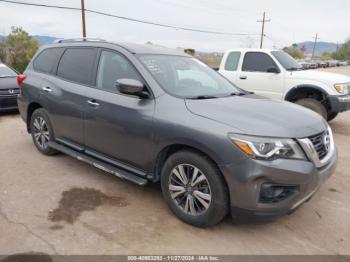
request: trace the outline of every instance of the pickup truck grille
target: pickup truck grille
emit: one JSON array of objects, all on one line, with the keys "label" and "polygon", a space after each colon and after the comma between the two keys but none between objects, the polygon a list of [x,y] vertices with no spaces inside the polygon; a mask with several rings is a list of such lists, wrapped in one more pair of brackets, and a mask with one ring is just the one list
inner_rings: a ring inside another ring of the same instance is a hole
[{"label": "pickup truck grille", "polygon": [[327,131],[322,132],[322,133],[308,137],[312,143],[315,149],[318,154],[319,159],[322,160],[327,154],[329,150],[330,146],[330,141],[329,132]]}]

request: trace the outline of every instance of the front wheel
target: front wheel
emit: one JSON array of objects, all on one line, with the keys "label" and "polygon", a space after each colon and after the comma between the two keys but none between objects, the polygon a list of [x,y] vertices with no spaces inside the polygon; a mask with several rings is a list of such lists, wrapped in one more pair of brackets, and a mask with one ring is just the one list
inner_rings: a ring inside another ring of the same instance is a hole
[{"label": "front wheel", "polygon": [[338,113],[339,112],[335,112],[328,114],[328,116],[327,121],[330,121],[337,117]]},{"label": "front wheel", "polygon": [[162,169],[161,184],[163,195],[167,204],[174,214],[186,223],[200,227],[206,227],[214,225],[221,221],[227,215],[229,204],[228,195],[225,183],[220,172],[214,164],[206,157],[195,152],[185,150],[174,153],[167,159]]},{"label": "front wheel", "polygon": [[300,99],[295,102],[297,104],[307,108],[317,113],[327,120],[327,111],[325,107],[322,103],[315,99],[311,98],[302,98],[304,99]]}]

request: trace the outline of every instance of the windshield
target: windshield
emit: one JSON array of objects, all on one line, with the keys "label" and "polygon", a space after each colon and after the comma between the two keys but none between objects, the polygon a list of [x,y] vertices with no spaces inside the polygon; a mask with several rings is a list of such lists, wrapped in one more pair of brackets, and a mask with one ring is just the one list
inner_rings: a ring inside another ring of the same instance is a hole
[{"label": "windshield", "polygon": [[282,51],[272,51],[271,53],[286,70],[297,70],[302,68],[302,66],[293,58],[288,54]]},{"label": "windshield", "polygon": [[218,73],[211,69],[201,62],[193,58],[189,57],[162,55],[141,55],[139,58],[144,65],[150,72],[165,91],[173,95],[185,98],[212,98],[221,97],[238,94],[242,94],[244,91],[236,87]]},{"label": "windshield", "polygon": [[17,73],[16,72],[9,68],[5,65],[4,64],[0,64],[0,77],[16,77],[17,75]]}]

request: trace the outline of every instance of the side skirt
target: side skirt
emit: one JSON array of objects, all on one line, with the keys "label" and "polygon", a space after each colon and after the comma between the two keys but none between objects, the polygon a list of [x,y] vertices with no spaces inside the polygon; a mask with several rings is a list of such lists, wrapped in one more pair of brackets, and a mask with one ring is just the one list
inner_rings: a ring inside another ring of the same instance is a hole
[{"label": "side skirt", "polygon": [[143,186],[147,184],[148,180],[144,178],[142,178],[130,172],[114,166],[82,153],[63,145],[57,143],[53,141],[48,142],[48,146],[81,161],[89,164],[108,173],[112,174],[118,177],[135,183],[141,186]]}]

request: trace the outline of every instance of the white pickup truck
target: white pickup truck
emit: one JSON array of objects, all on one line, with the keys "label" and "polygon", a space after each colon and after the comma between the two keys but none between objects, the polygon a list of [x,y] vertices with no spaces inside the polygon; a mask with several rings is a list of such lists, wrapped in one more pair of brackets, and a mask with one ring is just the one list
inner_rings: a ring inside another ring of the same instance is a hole
[{"label": "white pickup truck", "polygon": [[277,50],[257,49],[231,49],[226,52],[221,62],[219,72],[236,85],[241,88],[269,98],[290,101],[308,108],[318,113],[329,121],[335,118],[339,112],[350,110],[350,77],[338,74],[314,70],[302,70],[301,65],[285,52]]}]

